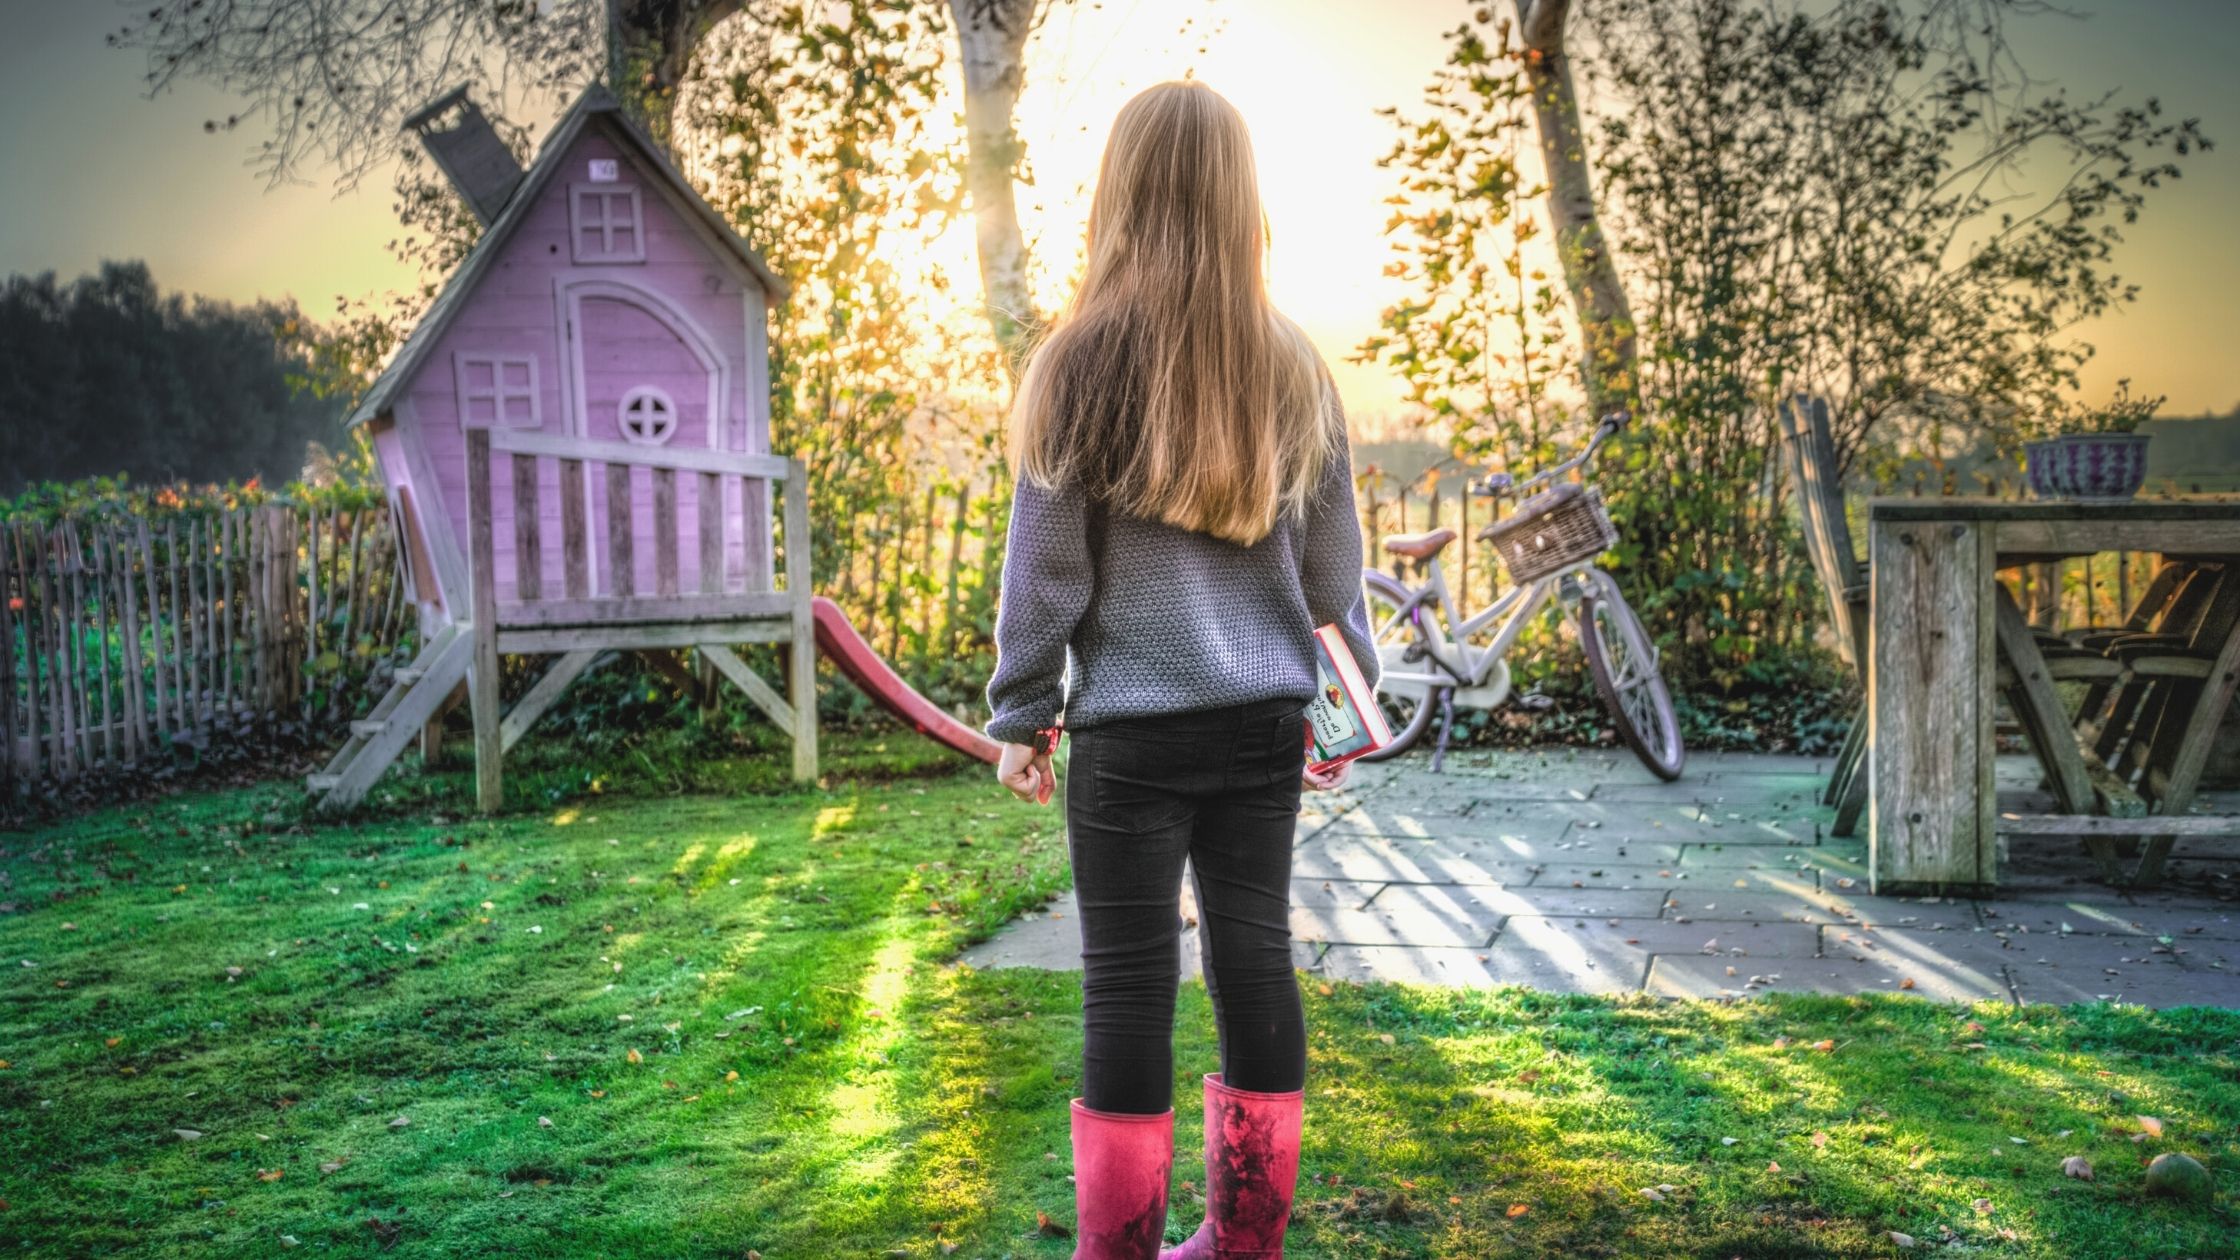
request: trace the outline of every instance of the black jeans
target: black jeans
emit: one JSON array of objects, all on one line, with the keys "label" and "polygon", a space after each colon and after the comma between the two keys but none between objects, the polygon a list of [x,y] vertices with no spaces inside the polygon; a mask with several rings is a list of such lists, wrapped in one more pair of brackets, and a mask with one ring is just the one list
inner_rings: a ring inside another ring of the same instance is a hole
[{"label": "black jeans", "polygon": [[1281,698],[1230,707],[1109,722],[1074,733],[1066,798],[1069,846],[1079,904],[1085,994],[1084,1105],[1100,1111],[1155,1115],[1173,1105],[1172,1035],[1180,966],[1180,885],[1186,857],[1194,878],[1206,983],[1215,1009],[1224,1082],[1241,1089],[1276,1092],[1300,1089],[1305,1075],[1305,1034],[1289,931],[1289,880],[1304,758],[1304,702]]}]

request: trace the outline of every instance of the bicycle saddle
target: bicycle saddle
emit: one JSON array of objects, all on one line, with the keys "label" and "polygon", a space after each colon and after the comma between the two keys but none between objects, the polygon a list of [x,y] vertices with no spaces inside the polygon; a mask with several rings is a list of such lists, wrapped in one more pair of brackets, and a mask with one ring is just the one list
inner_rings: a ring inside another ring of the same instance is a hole
[{"label": "bicycle saddle", "polygon": [[1420,561],[1426,560],[1434,556],[1457,537],[1456,531],[1450,528],[1440,528],[1426,532],[1391,536],[1384,539],[1381,546],[1390,553]]}]

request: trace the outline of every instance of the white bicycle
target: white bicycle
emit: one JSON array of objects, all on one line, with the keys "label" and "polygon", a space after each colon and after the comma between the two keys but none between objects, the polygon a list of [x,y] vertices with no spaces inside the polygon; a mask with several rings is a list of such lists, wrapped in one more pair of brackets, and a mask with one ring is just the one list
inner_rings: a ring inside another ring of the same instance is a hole
[{"label": "white bicycle", "polygon": [[[1392,742],[1364,760],[1384,760],[1406,751],[1422,737],[1436,709],[1441,719],[1432,768],[1442,768],[1456,707],[1491,710],[1509,701],[1512,687],[1505,656],[1532,617],[1552,599],[1571,617],[1591,674],[1621,739],[1654,774],[1667,781],[1679,777],[1686,756],[1671,695],[1659,671],[1657,650],[1610,574],[1593,562],[1618,539],[1597,488],[1557,477],[1589,468],[1599,447],[1629,421],[1626,412],[1605,416],[1583,451],[1518,485],[1505,473],[1489,474],[1470,486],[1474,495],[1520,495],[1518,511],[1483,528],[1476,537],[1493,545],[1516,583],[1489,607],[1467,616],[1457,604],[1439,562],[1439,552],[1458,536],[1447,528],[1383,539],[1383,550],[1416,563],[1426,579],[1414,587],[1374,567],[1364,572],[1369,618],[1383,670],[1377,693],[1393,733]],[[1500,627],[1482,647],[1471,642],[1498,621]]]}]

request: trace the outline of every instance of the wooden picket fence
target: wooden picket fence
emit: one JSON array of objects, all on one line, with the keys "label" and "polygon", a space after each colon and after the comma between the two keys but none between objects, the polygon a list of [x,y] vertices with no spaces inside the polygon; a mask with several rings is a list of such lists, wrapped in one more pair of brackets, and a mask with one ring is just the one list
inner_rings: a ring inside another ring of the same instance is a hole
[{"label": "wooden picket fence", "polygon": [[45,522],[18,518],[0,524],[0,787],[72,781],[165,760],[182,744],[203,747],[287,722],[307,727],[346,720],[370,674],[414,631],[389,514],[383,507],[330,507],[278,502],[148,516],[109,510]]},{"label": "wooden picket fence", "polygon": [[991,647],[992,609],[1000,575],[1011,486],[983,471],[967,478],[931,480],[910,496],[908,510],[890,513],[862,513],[834,521],[829,515],[818,523],[833,532],[830,572],[821,567],[818,593],[829,595],[846,610],[871,643],[914,683],[960,660],[977,661]]}]

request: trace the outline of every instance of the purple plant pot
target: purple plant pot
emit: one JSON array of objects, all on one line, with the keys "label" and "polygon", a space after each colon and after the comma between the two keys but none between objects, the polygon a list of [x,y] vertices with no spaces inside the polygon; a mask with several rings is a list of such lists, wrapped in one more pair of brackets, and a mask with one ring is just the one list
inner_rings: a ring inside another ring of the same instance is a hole
[{"label": "purple plant pot", "polygon": [[2027,484],[2035,498],[2090,502],[2118,502],[2132,499],[2145,482],[2147,445],[2152,435],[2130,434],[2071,434],[2025,444]]}]

